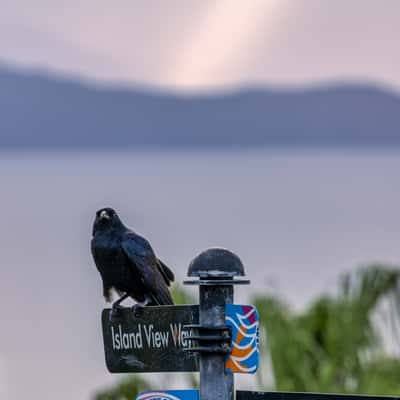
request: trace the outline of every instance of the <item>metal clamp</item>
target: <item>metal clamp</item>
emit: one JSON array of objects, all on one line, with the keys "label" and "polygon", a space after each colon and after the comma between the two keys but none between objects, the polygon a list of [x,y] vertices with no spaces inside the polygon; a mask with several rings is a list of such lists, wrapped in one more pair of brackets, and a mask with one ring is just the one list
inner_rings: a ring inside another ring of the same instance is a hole
[{"label": "metal clamp", "polygon": [[210,286],[225,286],[250,284],[250,280],[242,279],[226,279],[228,280],[222,279],[201,279],[199,280],[186,280],[183,282],[185,285],[189,285]]},{"label": "metal clamp", "polygon": [[187,340],[193,340],[198,342],[200,344],[197,347],[185,348],[184,351],[205,353],[230,353],[232,348],[231,344],[232,340],[231,331],[230,327],[226,326],[204,326],[197,324],[191,324],[189,325],[184,325],[184,328],[188,328],[197,329],[198,333],[197,334],[186,337]]},{"label": "metal clamp", "polygon": [[184,348],[183,351],[186,352],[190,352],[211,353],[218,353],[229,354],[231,351],[231,346],[225,343],[224,342],[221,346],[214,346],[212,347],[202,346],[190,348]]}]

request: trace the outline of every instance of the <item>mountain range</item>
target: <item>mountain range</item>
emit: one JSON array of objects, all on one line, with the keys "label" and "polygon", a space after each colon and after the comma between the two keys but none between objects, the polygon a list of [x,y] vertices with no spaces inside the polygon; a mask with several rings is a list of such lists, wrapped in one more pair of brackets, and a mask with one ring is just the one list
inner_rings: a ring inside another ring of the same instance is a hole
[{"label": "mountain range", "polygon": [[274,89],[250,88],[227,92],[191,95],[162,91],[107,86],[68,78],[4,67],[0,67],[0,149],[13,150],[108,150],[154,148],[200,148],[273,147],[331,147],[335,146],[352,147],[387,147],[400,146],[400,95],[390,90],[371,84],[330,84],[300,89]]}]

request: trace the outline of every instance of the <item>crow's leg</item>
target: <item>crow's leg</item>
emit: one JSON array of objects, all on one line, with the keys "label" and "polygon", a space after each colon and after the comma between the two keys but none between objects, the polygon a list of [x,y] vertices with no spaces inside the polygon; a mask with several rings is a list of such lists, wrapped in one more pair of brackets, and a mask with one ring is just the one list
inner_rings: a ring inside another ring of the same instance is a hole
[{"label": "crow's leg", "polygon": [[130,296],[128,294],[124,294],[126,295],[121,296],[118,300],[113,303],[111,312],[110,313],[110,321],[112,322],[113,320],[117,315],[121,309],[123,307],[119,304],[127,298]]},{"label": "crow's leg", "polygon": [[129,297],[129,295],[128,294],[124,294],[124,295],[120,297],[117,301],[113,303],[112,308],[115,309],[121,308],[120,303],[125,300],[125,299]]},{"label": "crow's leg", "polygon": [[140,315],[143,310],[143,308],[147,306],[150,302],[151,304],[151,298],[147,296],[145,296],[145,300],[143,302],[139,302],[135,304],[132,308],[132,310],[134,317],[136,317]]}]

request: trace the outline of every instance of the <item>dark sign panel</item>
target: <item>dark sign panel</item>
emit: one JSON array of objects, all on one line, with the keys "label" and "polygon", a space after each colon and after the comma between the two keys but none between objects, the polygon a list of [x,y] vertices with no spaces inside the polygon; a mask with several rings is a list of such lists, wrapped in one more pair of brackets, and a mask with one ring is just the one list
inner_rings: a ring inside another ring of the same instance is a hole
[{"label": "dark sign panel", "polygon": [[117,315],[110,318],[111,309],[104,309],[102,313],[102,324],[106,363],[109,371],[114,373],[123,372],[171,372],[198,371],[199,369],[197,353],[185,351],[183,350],[194,347],[194,343],[186,337],[196,334],[189,328],[185,328],[185,325],[199,324],[199,305],[182,305],[180,306],[168,306],[144,307],[134,314],[131,308],[122,308]]},{"label": "dark sign panel", "polygon": [[318,393],[275,392],[263,392],[241,391],[236,391],[236,400],[376,400],[393,400],[398,399],[397,397],[375,396],[349,395],[326,394]]}]

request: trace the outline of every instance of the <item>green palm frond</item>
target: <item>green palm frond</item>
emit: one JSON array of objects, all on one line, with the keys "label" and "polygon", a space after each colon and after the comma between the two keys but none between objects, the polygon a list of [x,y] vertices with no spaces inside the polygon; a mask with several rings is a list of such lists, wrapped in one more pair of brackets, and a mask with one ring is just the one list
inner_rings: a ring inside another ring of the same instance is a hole
[{"label": "green palm frond", "polygon": [[[398,320],[399,316],[399,291],[400,273],[398,269],[376,265],[372,265],[342,277],[337,296],[323,296],[314,301],[309,308],[299,314],[294,314],[288,306],[275,298],[266,296],[255,296],[254,301],[260,315],[261,324],[266,327],[267,337],[261,338],[268,343],[260,349],[265,360],[267,351],[272,362],[276,390],[287,391],[317,391],[350,393],[357,392],[372,393],[376,387],[376,393],[385,393],[377,383],[370,383],[381,379],[377,373],[375,381],[364,377],[372,375],[374,363],[384,363],[385,359],[395,369],[400,368],[400,360],[393,358],[389,360],[383,350],[383,344],[372,318],[382,302],[390,300],[389,314]],[[388,388],[398,388],[397,379]]]}]

